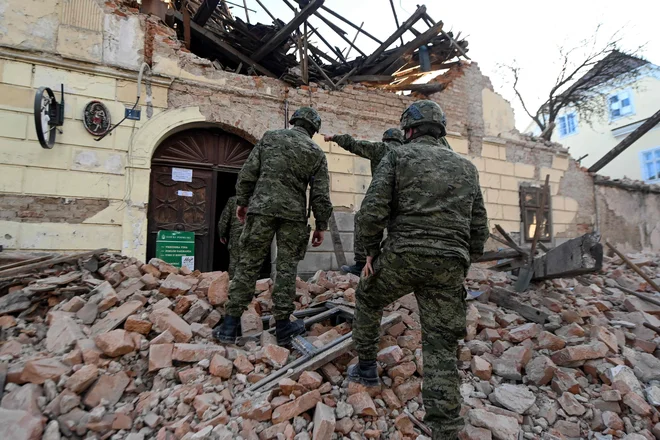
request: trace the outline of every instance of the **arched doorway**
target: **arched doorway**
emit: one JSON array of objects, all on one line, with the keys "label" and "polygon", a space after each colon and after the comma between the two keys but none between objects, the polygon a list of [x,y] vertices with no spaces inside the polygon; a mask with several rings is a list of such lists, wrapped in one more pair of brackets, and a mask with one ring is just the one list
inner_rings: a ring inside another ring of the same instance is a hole
[{"label": "arched doorway", "polygon": [[253,145],[245,139],[217,128],[196,128],[179,132],[167,138],[159,145],[152,157],[148,214],[147,258],[155,257],[156,237],[159,230],[191,231],[195,233],[195,268],[203,271],[226,270],[228,265],[228,254],[225,247],[220,245],[217,235],[217,223],[228,198],[235,194],[235,186],[237,175],[249,155]]}]

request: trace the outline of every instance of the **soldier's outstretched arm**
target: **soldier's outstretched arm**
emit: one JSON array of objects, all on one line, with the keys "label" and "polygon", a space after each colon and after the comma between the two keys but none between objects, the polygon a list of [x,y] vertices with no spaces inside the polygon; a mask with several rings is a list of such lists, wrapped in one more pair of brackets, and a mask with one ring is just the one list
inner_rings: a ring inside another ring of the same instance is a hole
[{"label": "soldier's outstretched arm", "polygon": [[362,140],[356,140],[349,135],[336,135],[332,137],[332,141],[335,142],[344,149],[368,160],[379,160],[386,154],[387,146],[382,142],[374,142]]},{"label": "soldier's outstretched arm", "polygon": [[319,162],[314,175],[314,183],[311,189],[310,197],[310,201],[316,224],[316,230],[324,231],[328,229],[328,221],[332,213],[332,205],[329,192],[329,176],[327,162],[326,158],[324,154]]},{"label": "soldier's outstretched arm", "polygon": [[378,255],[380,251],[380,245],[384,230],[386,226],[391,213],[391,208],[394,196],[396,161],[396,151],[391,151],[381,161],[369,187],[358,213],[357,227],[363,240],[367,255],[373,257]]},{"label": "soldier's outstretched arm", "polygon": [[470,227],[470,254],[473,259],[480,257],[483,253],[485,244],[489,236],[487,212],[485,207],[477,173],[476,187],[476,196],[473,202],[472,211],[472,215]]},{"label": "soldier's outstretched arm", "polygon": [[254,191],[260,172],[261,162],[260,164],[261,140],[252,150],[247,160],[240,171],[236,185],[236,205],[239,207],[247,207],[250,199]]}]

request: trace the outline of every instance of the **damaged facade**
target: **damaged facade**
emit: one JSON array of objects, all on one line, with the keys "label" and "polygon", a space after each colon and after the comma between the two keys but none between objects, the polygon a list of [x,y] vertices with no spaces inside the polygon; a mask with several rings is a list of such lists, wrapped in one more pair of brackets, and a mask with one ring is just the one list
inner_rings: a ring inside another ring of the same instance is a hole
[{"label": "damaged facade", "polygon": [[[251,148],[266,130],[284,127],[287,109],[312,104],[323,116],[322,134],[348,133],[360,139],[379,139],[384,130],[397,125],[402,110],[417,98],[354,84],[332,91],[313,84],[295,88],[279,79],[226,72],[188,51],[173,30],[156,18],[114,3],[89,0],[26,2],[0,0],[4,13],[0,18],[0,242],[5,249],[64,251],[105,248],[144,260],[153,255],[153,237],[158,229],[183,229],[197,232],[196,250],[202,270],[224,269],[214,226],[227,198],[232,195],[236,175]],[[538,186],[550,174],[552,237],[553,245],[596,229],[623,250],[660,249],[660,194],[651,187],[597,185],[561,145],[533,142],[515,133],[512,109],[481,73],[476,63],[460,62],[435,80],[443,90],[429,96],[444,107],[448,119],[449,141],[455,151],[470,158],[479,169],[491,225],[499,224],[522,242],[530,225],[521,219],[521,187]],[[331,193],[337,224],[347,258],[352,259],[354,215],[370,182],[369,163],[316,136],[315,140],[326,151],[331,177]],[[43,149],[38,143],[34,125],[33,105],[36,88],[48,86],[58,93],[61,83],[65,88],[65,120],[53,149]],[[141,121],[125,121],[99,142],[83,128],[83,108],[94,99],[108,106],[113,124],[123,119],[125,107],[135,104],[138,71],[145,61],[150,67],[142,86]],[[305,272],[338,267],[330,239],[321,247],[310,250],[298,270]],[[172,168],[193,169],[193,182],[174,182],[171,178]]]}]

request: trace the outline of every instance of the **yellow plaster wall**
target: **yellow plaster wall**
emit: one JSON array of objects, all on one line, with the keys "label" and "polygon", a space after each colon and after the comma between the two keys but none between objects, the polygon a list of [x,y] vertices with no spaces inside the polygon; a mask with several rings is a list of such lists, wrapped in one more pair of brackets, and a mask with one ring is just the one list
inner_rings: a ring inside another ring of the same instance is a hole
[{"label": "yellow plaster wall", "polygon": [[[93,74],[0,58],[0,192],[8,194],[101,199],[110,200],[109,206],[80,224],[52,223],[28,223],[0,220],[0,243],[9,248],[37,250],[81,250],[105,247],[115,251],[123,251],[123,224],[130,220],[130,229],[141,223],[128,214],[133,212],[135,203],[146,205],[148,198],[148,170],[134,170],[129,152],[132,139],[148,121],[144,100],[147,93],[143,90],[142,121],[126,121],[109,136],[98,142],[84,128],[82,120],[84,106],[91,100],[99,100],[109,108],[113,124],[123,119],[125,103],[134,104],[137,86],[135,82],[116,78],[106,74]],[[43,149],[38,143],[34,127],[33,104],[36,89],[41,86],[50,86],[59,100],[59,83],[65,84],[65,123],[53,149]],[[152,85],[153,115],[161,113],[167,107],[167,87]]]}]

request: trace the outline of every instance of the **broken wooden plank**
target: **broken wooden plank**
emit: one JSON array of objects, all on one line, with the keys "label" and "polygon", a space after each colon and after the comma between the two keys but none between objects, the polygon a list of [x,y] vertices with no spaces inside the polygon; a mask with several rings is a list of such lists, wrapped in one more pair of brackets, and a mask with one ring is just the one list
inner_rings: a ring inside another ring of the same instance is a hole
[{"label": "broken wooden plank", "polygon": [[533,280],[543,280],[556,278],[573,277],[579,275],[596,272],[602,268],[603,256],[603,246],[599,242],[599,237],[595,234],[587,234],[570,240],[556,247],[551,249],[545,254],[535,259],[533,265],[534,271]]},{"label": "broken wooden plank", "polygon": [[333,244],[334,253],[339,267],[347,265],[347,262],[342,243],[341,238],[337,225],[334,210],[329,220],[330,231]]},{"label": "broken wooden plank", "polygon": [[549,314],[541,310],[514,299],[515,292],[499,287],[493,286],[490,293],[489,300],[504,308],[514,311],[530,321],[543,324],[547,321]]},{"label": "broken wooden plank", "polygon": [[192,19],[192,21],[199,25],[203,27],[206,23],[211,17],[217,6],[220,0],[203,0]]},{"label": "broken wooden plank", "polygon": [[55,254],[49,254],[43,256],[31,259],[19,261],[1,266],[0,267],[0,273],[5,270],[11,269],[13,268],[25,266],[31,264],[36,263],[50,259],[55,257]]},{"label": "broken wooden plank", "polygon": [[396,50],[385,59],[370,69],[365,73],[372,74],[383,71],[387,74],[390,74],[397,70],[399,69],[397,68],[390,72],[385,70],[400,58],[413,52],[421,46],[426,45],[442,31],[443,24],[442,20],[432,27],[414,39]]},{"label": "broken wooden plank", "polygon": [[[399,28],[399,22],[395,7],[393,0],[390,0],[390,3],[393,14],[395,21],[396,27]],[[401,45],[404,45],[404,42],[402,36],[400,37]]]},{"label": "broken wooden plank", "polygon": [[370,38],[379,44],[382,44],[382,41],[372,35],[363,29],[362,30],[362,26],[359,27],[347,19],[325,6],[322,6],[321,9],[329,13],[355,29],[359,32],[363,33],[366,36]]},{"label": "broken wooden plank", "polygon": [[[318,354],[310,358],[303,357],[287,365],[258,382],[248,389],[252,392],[264,392],[269,391],[275,388],[279,385],[280,380],[287,378],[295,380],[305,371],[313,371],[330,362],[349,351],[353,348],[354,344],[351,331],[333,343],[321,348]],[[382,319],[380,327],[381,331],[386,329],[402,321],[402,317],[399,313],[394,313]]]},{"label": "broken wooden plank", "polygon": [[[267,76],[275,78],[277,76],[261,65],[222,40],[206,29],[191,21],[191,29],[194,33],[198,37],[206,40],[216,46],[218,50],[222,51],[236,63],[242,62],[252,67],[257,71]],[[168,10],[168,14],[172,15],[179,23],[183,23],[183,17],[181,13],[172,10]]]},{"label": "broken wooden plank", "polygon": [[352,41],[352,45],[350,46],[347,51],[345,58],[348,58],[353,47],[353,46],[355,43],[360,33],[360,31],[364,24],[364,21],[363,21],[355,35]]},{"label": "broken wooden plank", "polygon": [[628,267],[629,267],[639,275],[647,282],[658,292],[660,292],[660,287],[645,273],[634,263],[626,256],[606,240],[606,245],[618,256],[625,262]]},{"label": "broken wooden plank", "polygon": [[510,247],[516,250],[520,253],[524,255],[528,255],[528,252],[521,248],[505,230],[498,224],[496,224],[495,227],[499,233],[503,236],[507,243]]},{"label": "broken wooden plank", "polygon": [[478,263],[516,258],[522,256],[519,252],[513,249],[505,249],[507,250],[485,252],[485,253],[475,261]]},{"label": "broken wooden plank", "polygon": [[417,22],[426,12],[426,7],[422,5],[417,8],[417,9],[408,20],[407,20],[384,42],[367,58],[359,69],[368,67],[386,50],[401,36]]},{"label": "broken wooden plank", "polygon": [[655,305],[660,306],[660,300],[643,294],[626,288],[621,286],[617,286],[616,288],[626,293],[637,297],[645,301]]},{"label": "broken wooden plank", "polygon": [[0,277],[9,277],[15,275],[22,274],[30,271],[43,269],[51,267],[57,264],[71,263],[76,261],[81,258],[85,258],[96,255],[99,255],[107,251],[107,248],[104,248],[96,250],[61,256],[44,261],[0,271]]},{"label": "broken wooden plank", "polygon": [[320,19],[341,38],[351,47],[358,51],[362,56],[366,57],[367,55],[358,47],[351,42],[346,36],[344,31],[319,13],[317,11],[314,15]]},{"label": "broken wooden plank", "polygon": [[283,27],[267,42],[255,53],[250,58],[255,62],[259,61],[281,44],[311,15],[324,4],[324,0],[314,0],[296,14],[294,18]]},{"label": "broken wooden plank", "polygon": [[436,93],[441,91],[445,89],[445,84],[433,83],[431,84],[413,84],[399,85],[395,85],[384,87],[385,90],[396,91],[408,91],[415,92],[423,94],[431,94]]},{"label": "broken wooden plank", "polygon": [[390,75],[356,75],[349,78],[350,81],[355,82],[368,82],[387,83],[391,83],[394,79],[394,77]]}]

